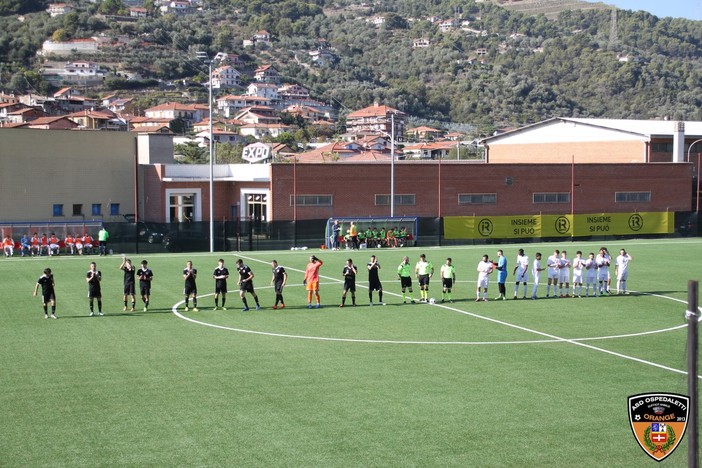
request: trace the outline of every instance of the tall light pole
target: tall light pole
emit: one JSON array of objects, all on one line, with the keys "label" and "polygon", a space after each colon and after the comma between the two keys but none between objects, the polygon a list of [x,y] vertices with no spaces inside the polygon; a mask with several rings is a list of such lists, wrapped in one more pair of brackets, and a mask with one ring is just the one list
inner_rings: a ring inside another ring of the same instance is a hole
[{"label": "tall light pole", "polygon": [[[696,212],[700,213],[699,212],[700,208],[700,154],[698,151],[697,168],[697,176],[696,199]],[[692,142],[688,148],[687,157],[688,162],[690,162],[690,154],[692,149],[694,145],[702,141],[702,139],[699,139]]]},{"label": "tall light pole", "polygon": [[209,58],[209,55],[205,52],[197,52],[197,58],[208,64],[208,87],[209,129],[209,224],[210,236],[209,249],[210,253],[214,252],[214,240],[215,236],[214,231],[214,154],[213,119],[213,115],[212,104],[213,100],[212,77],[212,65],[214,60]]},{"label": "tall light pole", "polygon": [[394,168],[395,152],[395,132],[394,111],[391,115],[391,166],[390,195],[390,218],[394,217],[394,213],[395,201],[394,197],[395,195],[395,172]]}]

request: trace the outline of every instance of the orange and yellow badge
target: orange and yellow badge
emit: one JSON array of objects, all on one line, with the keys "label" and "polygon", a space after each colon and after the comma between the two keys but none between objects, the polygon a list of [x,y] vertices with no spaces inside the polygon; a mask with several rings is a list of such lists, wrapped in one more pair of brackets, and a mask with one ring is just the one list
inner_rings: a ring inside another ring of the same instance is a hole
[{"label": "orange and yellow badge", "polygon": [[664,459],[674,451],[682,440],[685,433],[688,418],[689,398],[685,395],[666,393],[647,393],[630,396],[628,400],[629,406],[629,417],[632,430],[637,441],[643,450],[656,461],[660,461]]}]

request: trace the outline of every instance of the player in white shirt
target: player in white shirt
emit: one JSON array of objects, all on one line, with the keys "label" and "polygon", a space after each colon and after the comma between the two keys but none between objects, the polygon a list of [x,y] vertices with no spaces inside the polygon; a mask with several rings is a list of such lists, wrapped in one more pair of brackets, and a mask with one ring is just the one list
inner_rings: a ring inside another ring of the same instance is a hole
[{"label": "player in white shirt", "polygon": [[547,285],[546,298],[550,297],[550,292],[551,286],[553,283],[554,297],[556,297],[556,286],[558,282],[559,275],[560,255],[560,250],[555,250],[552,256],[548,257],[547,262],[547,275],[548,273],[547,281]]},{"label": "player in white shirt", "polygon": [[528,274],[529,264],[529,260],[528,256],[524,254],[524,249],[518,249],[518,254],[515,267],[513,273],[516,277],[516,281],[514,289],[514,295],[513,299],[517,299],[518,295],[518,291],[520,282],[524,283],[523,284],[523,299],[526,299],[527,289]]},{"label": "player in white shirt", "polygon": [[[482,260],[477,267],[477,271],[479,272],[477,284],[476,298],[476,302],[487,301],[487,294],[489,282],[489,275],[493,272],[494,268],[493,263],[488,260],[488,255],[483,255]],[[483,288],[483,294],[481,299],[481,288]]]},{"label": "player in white shirt", "polygon": [[[569,258],[567,258],[567,251],[563,250],[560,257],[559,262],[559,293],[560,297],[570,297],[570,272],[571,262]],[[565,283],[565,292],[564,294],[563,287]]]},{"label": "player in white shirt", "polygon": [[611,258],[608,253],[606,248],[602,247],[599,252],[596,258],[596,262],[598,270],[598,274],[599,292],[600,295],[604,294],[605,292],[609,294],[609,283],[610,279],[609,268],[611,262]]},{"label": "player in white shirt", "polygon": [[572,262],[573,272],[573,297],[576,297],[576,288],[577,290],[577,297],[581,297],[582,288],[583,282],[584,265],[585,261],[582,257],[582,252],[577,250],[575,260],[574,258]]},{"label": "player in white shirt", "polygon": [[534,260],[532,269],[533,283],[531,298],[533,300],[537,299],[537,295],[536,295],[540,280],[540,274],[546,268],[542,268],[541,263],[541,258],[542,256],[540,252],[535,253],[535,260]]},{"label": "player in white shirt", "polygon": [[589,296],[590,285],[592,287],[594,297],[597,297],[597,265],[594,253],[590,251],[588,259],[584,261],[585,272],[586,290],[586,297],[590,297]]},{"label": "player in white shirt", "polygon": [[619,255],[616,259],[615,269],[615,273],[617,278],[617,294],[624,293],[622,294],[627,294],[626,286],[626,282],[628,277],[628,264],[633,258],[627,253],[625,249],[621,249]]}]

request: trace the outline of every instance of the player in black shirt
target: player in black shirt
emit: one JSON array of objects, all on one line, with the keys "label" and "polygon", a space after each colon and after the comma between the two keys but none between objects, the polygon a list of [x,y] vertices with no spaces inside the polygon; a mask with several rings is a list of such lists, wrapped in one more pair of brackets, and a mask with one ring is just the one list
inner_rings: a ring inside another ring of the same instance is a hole
[{"label": "player in black shirt", "polygon": [[150,293],[153,274],[152,270],[148,268],[148,263],[145,259],[141,263],[141,267],[137,270],[136,275],[139,280],[140,286],[140,291],[141,297],[144,303],[144,313],[148,310],[150,299]]},{"label": "player in black shirt", "polygon": [[372,298],[374,289],[378,291],[379,299],[379,305],[384,305],[382,298],[383,293],[382,289],[382,285],[380,281],[379,276],[380,264],[378,263],[375,255],[371,255],[370,261],[367,266],[369,274],[369,293],[370,305],[373,306],[373,300]]},{"label": "player in black shirt", "polygon": [[215,306],[213,310],[217,310],[219,306],[219,297],[221,293],[222,299],[222,309],[227,310],[225,306],[227,290],[227,279],[229,275],[229,271],[224,265],[224,260],[220,258],[218,261],[218,267],[214,270],[213,275],[214,280],[215,278],[215,292],[214,296],[215,302]]},{"label": "player in black shirt", "polygon": [[184,287],[185,305],[185,311],[189,311],[189,299],[192,295],[193,303],[193,311],[197,312],[197,287],[196,285],[197,269],[194,269],[191,261],[187,261],[186,267],[183,271],[183,276],[185,283]]},{"label": "player in black shirt", "polygon": [[344,283],[342,296],[341,303],[339,307],[344,307],[347,293],[349,291],[351,292],[352,304],[354,307],[356,304],[355,292],[356,290],[355,280],[357,272],[357,267],[353,263],[352,259],[348,259],[344,268],[342,272],[342,276],[344,277]]},{"label": "player in black shirt", "polygon": [[276,309],[283,309],[285,306],[283,296],[283,289],[287,281],[287,274],[284,268],[278,264],[276,260],[271,261],[272,271],[272,275],[271,284],[274,285],[274,289],[276,296],[275,305],[271,308]]},{"label": "player in black shirt", "polygon": [[51,319],[57,319],[57,316],[55,315],[56,309],[55,284],[53,276],[50,268],[44,269],[43,274],[36,283],[33,295],[37,296],[38,289],[41,285],[42,291],[42,302],[45,318],[49,319],[47,304],[51,304]]},{"label": "player in black shirt", "polygon": [[86,275],[86,281],[88,284],[88,296],[89,300],[90,316],[94,316],[94,300],[97,299],[98,309],[98,315],[102,316],[101,285],[101,272],[96,269],[96,262],[90,262],[90,268]]},{"label": "player in black shirt", "polygon": [[238,283],[240,291],[240,297],[244,305],[243,311],[248,311],[249,309],[245,295],[248,291],[252,295],[256,303],[256,310],[260,310],[259,300],[254,290],[253,279],[254,275],[251,269],[245,264],[244,264],[242,259],[238,259],[236,263],[239,277]]},{"label": "player in black shirt", "polygon": [[135,278],[136,268],[132,265],[131,260],[123,256],[122,263],[118,268],[124,272],[124,298],[123,296],[124,304],[123,311],[127,310],[128,297],[131,296],[132,300],[131,305],[131,311],[134,312],[135,310],[136,297],[135,292]]}]

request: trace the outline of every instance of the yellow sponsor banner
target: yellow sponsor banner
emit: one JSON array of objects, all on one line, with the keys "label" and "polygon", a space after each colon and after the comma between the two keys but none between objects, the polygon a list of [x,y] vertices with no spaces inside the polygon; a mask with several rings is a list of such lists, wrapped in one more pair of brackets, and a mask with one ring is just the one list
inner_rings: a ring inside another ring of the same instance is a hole
[{"label": "yellow sponsor banner", "polygon": [[608,235],[664,234],[674,233],[674,212],[641,212],[639,213],[603,213],[575,215],[575,236]]},{"label": "yellow sponsor banner", "polygon": [[540,237],[568,237],[573,236],[573,231],[574,227],[573,220],[573,216],[569,214],[565,215],[542,215],[542,229]]},{"label": "yellow sponsor banner", "polygon": [[449,216],[443,218],[444,230],[444,239],[471,239],[475,238],[475,216]]},{"label": "yellow sponsor banner", "polygon": [[537,215],[513,216],[486,216],[444,217],[444,238],[449,239],[495,239],[535,237],[540,237],[542,216]]},{"label": "yellow sponsor banner", "polygon": [[641,213],[612,213],[548,215],[500,216],[456,216],[444,218],[444,238],[449,239],[499,239],[541,237],[576,237],[608,235],[665,234],[674,232],[674,212],[643,212]]}]

